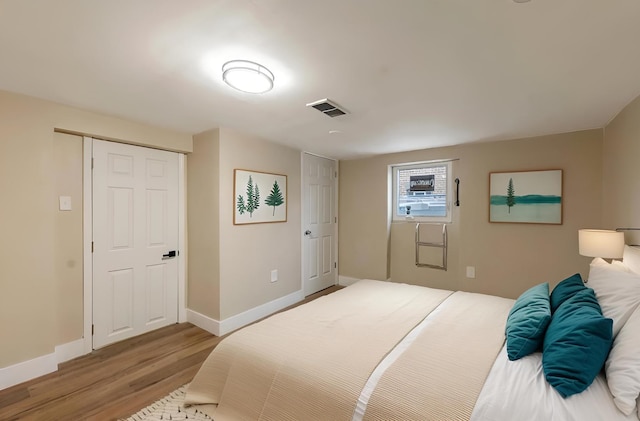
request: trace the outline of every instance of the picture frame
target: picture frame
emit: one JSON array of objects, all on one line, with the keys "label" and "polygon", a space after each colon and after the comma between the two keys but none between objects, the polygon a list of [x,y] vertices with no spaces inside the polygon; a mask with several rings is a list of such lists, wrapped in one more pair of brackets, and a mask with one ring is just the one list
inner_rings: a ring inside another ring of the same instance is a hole
[{"label": "picture frame", "polygon": [[506,223],[563,224],[563,172],[560,168],[550,170],[517,171],[505,172],[490,172],[489,177],[489,222]]},{"label": "picture frame", "polygon": [[234,196],[233,200],[234,212],[233,225],[287,222],[287,175],[252,170],[234,169]]}]

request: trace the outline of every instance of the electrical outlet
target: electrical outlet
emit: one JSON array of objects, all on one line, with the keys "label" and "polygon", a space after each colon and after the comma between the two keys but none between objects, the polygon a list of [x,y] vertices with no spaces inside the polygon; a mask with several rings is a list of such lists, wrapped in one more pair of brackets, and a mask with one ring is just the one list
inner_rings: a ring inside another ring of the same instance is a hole
[{"label": "electrical outlet", "polygon": [[278,270],[276,269],[271,271],[271,281],[272,283],[277,281],[278,279]]},{"label": "electrical outlet", "polygon": [[476,275],[474,266],[467,266],[466,269],[466,277],[469,278],[475,278]]}]

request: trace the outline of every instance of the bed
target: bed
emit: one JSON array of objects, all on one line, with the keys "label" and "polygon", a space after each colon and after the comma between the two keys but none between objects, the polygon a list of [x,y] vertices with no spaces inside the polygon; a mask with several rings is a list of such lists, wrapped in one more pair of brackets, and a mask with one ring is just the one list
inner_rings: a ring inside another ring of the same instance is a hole
[{"label": "bed", "polygon": [[[596,258],[592,264],[587,289],[594,291],[611,331],[605,362],[581,392],[565,397],[547,379],[548,357],[566,338],[547,344],[512,362],[512,336],[505,340],[518,306],[522,301],[460,291],[456,292],[388,282],[365,280],[240,330],[221,341],[205,362],[188,388],[185,404],[194,405],[217,421],[240,420],[459,420],[486,421],[523,420],[638,420],[638,398],[640,387],[640,276],[620,261],[613,265]],[[573,280],[559,284],[557,290],[579,287]],[[575,358],[582,359],[580,352],[591,352],[588,347],[576,348]],[[625,277],[622,288],[616,281]]]}]

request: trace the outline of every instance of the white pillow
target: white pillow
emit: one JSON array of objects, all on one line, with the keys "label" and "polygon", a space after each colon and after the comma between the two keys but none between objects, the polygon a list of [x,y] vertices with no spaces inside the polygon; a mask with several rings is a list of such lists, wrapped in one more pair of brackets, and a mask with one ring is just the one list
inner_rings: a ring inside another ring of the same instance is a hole
[{"label": "white pillow", "polygon": [[613,320],[613,335],[614,339],[631,315],[640,305],[640,275],[632,272],[626,272],[620,265],[610,264],[600,258],[595,258],[590,265],[590,270],[587,285],[594,290],[604,316]]},{"label": "white pillow", "polygon": [[632,271],[640,275],[640,248],[636,247],[632,247],[625,244],[623,254],[623,263]]},{"label": "white pillow", "polygon": [[621,261],[617,260],[612,260],[611,265],[613,268],[618,269],[625,272],[633,272],[632,270]]},{"label": "white pillow", "polygon": [[637,309],[630,317],[614,341],[613,345],[605,365],[606,376],[608,384],[616,405],[625,415],[630,415],[634,410],[638,410],[640,415],[640,335],[640,309]]}]

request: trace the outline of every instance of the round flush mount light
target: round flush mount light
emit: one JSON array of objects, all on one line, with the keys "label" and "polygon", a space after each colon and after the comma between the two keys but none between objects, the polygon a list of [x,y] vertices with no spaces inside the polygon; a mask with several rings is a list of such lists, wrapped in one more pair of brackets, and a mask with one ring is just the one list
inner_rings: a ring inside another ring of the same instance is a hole
[{"label": "round flush mount light", "polygon": [[247,93],[258,94],[264,93],[269,91],[273,88],[274,82],[274,75],[269,69],[255,62],[244,60],[233,60],[225,63],[222,67],[222,77],[225,83],[237,90]]}]

